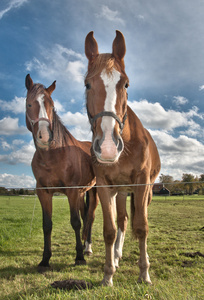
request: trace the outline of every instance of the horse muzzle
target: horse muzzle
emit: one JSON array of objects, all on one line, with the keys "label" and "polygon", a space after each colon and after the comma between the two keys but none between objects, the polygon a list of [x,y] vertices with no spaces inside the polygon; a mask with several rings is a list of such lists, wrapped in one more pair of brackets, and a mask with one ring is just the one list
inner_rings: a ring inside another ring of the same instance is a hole
[{"label": "horse muzzle", "polygon": [[39,124],[39,127],[36,136],[36,142],[38,147],[44,149],[49,147],[50,143],[52,140],[52,132],[51,132],[49,127],[49,123],[45,121],[41,121]]},{"label": "horse muzzle", "polygon": [[116,163],[118,160],[124,148],[124,144],[122,139],[121,136],[117,136],[117,138],[112,138],[114,137],[110,134],[111,135],[106,135],[106,137],[100,138],[96,137],[93,142],[93,150],[95,155],[98,162],[105,164],[109,164]]}]

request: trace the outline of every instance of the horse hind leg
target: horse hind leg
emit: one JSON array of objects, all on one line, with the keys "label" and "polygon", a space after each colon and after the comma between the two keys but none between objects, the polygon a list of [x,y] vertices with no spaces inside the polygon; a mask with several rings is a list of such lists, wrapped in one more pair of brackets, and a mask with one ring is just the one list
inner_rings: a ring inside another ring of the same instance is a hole
[{"label": "horse hind leg", "polygon": [[71,225],[74,230],[76,239],[76,254],[75,265],[85,265],[86,263],[83,252],[83,247],[80,234],[81,224],[80,216],[79,213],[79,209],[81,201],[81,195],[75,195],[75,197],[74,198],[72,194],[72,197],[69,196],[68,198],[70,206],[71,221]]},{"label": "horse hind leg", "polygon": [[137,191],[132,198],[132,201],[134,201],[134,204],[132,204],[132,209],[134,205],[134,213],[132,213],[132,227],[134,236],[139,239],[139,243],[140,257],[138,263],[140,271],[138,282],[145,282],[151,284],[151,282],[149,274],[149,269],[150,265],[149,261],[149,257],[147,253],[147,242],[148,230],[147,209],[149,192],[148,187],[139,187]]},{"label": "horse hind leg", "polygon": [[126,210],[126,199],[127,195],[126,193],[124,194],[118,194],[116,198],[117,217],[118,231],[116,240],[115,245],[114,251],[115,259],[115,267],[118,268],[119,266],[119,261],[122,257],[122,251],[124,243],[125,235],[125,234],[127,227],[128,216]]},{"label": "horse hind leg", "polygon": [[84,223],[83,234],[83,238],[85,241],[85,247],[84,254],[89,256],[93,254],[92,247],[92,241],[91,237],[92,233],[92,228],[95,217],[95,211],[97,206],[99,202],[99,198],[97,193],[96,188],[93,188],[87,192],[86,202],[87,206],[87,212],[86,219]]}]

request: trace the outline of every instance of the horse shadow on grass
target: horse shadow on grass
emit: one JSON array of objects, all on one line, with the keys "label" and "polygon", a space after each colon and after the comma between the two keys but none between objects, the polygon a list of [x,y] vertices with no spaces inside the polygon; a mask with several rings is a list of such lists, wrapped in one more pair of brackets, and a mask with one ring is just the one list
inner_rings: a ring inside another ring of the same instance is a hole
[{"label": "horse shadow on grass", "polygon": [[[15,277],[17,275],[23,274],[24,275],[41,273],[54,272],[63,272],[63,270],[70,271],[75,267],[77,268],[74,263],[74,258],[68,262],[64,252],[60,254],[58,250],[57,256],[62,255],[62,259],[64,259],[64,261],[60,262],[51,262],[50,267],[50,268],[39,269],[38,264],[42,255],[42,251],[38,250],[28,251],[24,251],[26,250],[21,251],[9,250],[11,251],[5,250],[6,251],[1,250],[0,253],[1,257],[5,258],[5,261],[11,259],[9,266],[7,262],[7,266],[0,268],[0,278],[11,279]],[[25,259],[27,258],[25,257],[30,257],[34,257],[33,261]],[[15,266],[17,262],[18,266]]]}]

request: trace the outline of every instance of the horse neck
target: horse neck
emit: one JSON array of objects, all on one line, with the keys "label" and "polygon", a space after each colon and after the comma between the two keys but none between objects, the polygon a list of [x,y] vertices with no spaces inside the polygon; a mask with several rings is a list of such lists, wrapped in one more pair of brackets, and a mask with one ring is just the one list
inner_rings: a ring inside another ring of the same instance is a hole
[{"label": "horse neck", "polygon": [[124,146],[126,144],[131,144],[134,140],[139,138],[140,134],[144,131],[144,128],[141,122],[137,116],[128,105],[127,107],[127,119],[126,119],[124,128],[122,136],[124,142]]}]

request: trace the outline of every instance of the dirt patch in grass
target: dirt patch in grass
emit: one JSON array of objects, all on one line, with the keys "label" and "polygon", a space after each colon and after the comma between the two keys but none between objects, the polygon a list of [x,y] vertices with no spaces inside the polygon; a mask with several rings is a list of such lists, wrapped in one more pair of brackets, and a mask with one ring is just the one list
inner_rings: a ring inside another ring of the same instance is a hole
[{"label": "dirt patch in grass", "polygon": [[57,288],[65,290],[70,290],[74,289],[77,290],[88,289],[92,288],[93,285],[89,282],[87,282],[83,280],[82,280],[68,279],[70,280],[56,281],[51,284],[52,287],[57,289]]}]

